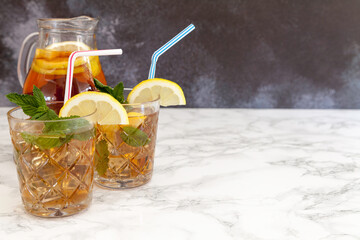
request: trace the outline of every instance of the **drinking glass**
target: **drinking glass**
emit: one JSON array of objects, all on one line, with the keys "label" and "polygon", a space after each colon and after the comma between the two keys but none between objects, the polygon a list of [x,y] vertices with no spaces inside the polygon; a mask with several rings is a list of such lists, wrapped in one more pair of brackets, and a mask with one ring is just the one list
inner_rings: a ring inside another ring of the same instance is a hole
[{"label": "drinking glass", "polygon": [[[7,114],[10,128],[10,133],[14,151],[13,158],[16,164],[22,200],[26,211],[33,215],[44,217],[58,217],[71,215],[79,212],[85,209],[90,205],[92,198],[94,167],[94,163],[95,129],[91,119],[95,113],[89,115],[84,117],[61,120],[30,120],[20,107],[12,108]],[[62,106],[62,102],[49,103],[49,108],[58,109]]]},{"label": "drinking glass", "polygon": [[114,189],[130,188],[140,186],[150,181],[153,172],[154,158],[159,111],[160,107],[159,103],[159,99],[153,101],[133,104],[122,104],[128,113],[129,125],[116,124],[110,125],[101,125],[97,124],[97,131],[95,153],[95,163],[96,167],[95,176],[95,180],[97,184],[103,187]]}]

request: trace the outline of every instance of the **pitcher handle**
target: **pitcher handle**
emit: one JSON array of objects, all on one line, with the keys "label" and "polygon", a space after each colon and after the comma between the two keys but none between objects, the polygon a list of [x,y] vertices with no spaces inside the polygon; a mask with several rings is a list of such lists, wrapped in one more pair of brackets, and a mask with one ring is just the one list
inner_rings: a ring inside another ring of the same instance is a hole
[{"label": "pitcher handle", "polygon": [[31,58],[30,54],[34,47],[37,42],[39,32],[33,32],[26,37],[23,42],[20,49],[17,67],[18,80],[19,80],[21,87],[23,87],[26,75],[28,72],[30,68],[30,64]]}]

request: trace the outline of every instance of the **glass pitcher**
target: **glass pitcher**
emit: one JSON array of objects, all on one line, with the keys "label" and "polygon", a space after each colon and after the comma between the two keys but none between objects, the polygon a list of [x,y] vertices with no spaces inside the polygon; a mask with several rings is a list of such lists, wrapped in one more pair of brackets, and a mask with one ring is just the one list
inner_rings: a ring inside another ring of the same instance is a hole
[{"label": "glass pitcher", "polygon": [[[18,76],[21,86],[23,86],[23,93],[32,94],[33,85],[36,85],[44,94],[46,101],[62,101],[64,98],[64,93],[67,69],[69,55],[74,51],[79,50],[87,50],[96,49],[96,45],[95,32],[98,20],[87,16],[80,16],[82,17],[51,19],[38,19],[38,24],[39,32],[30,34],[24,41],[21,47],[18,62]],[[93,79],[94,77],[104,84],[107,84],[100,64],[99,57],[95,56],[93,57],[80,57],[76,59],[74,66],[72,96],[81,92],[95,90]],[[36,52],[29,70],[31,56],[30,55],[37,42]]]}]

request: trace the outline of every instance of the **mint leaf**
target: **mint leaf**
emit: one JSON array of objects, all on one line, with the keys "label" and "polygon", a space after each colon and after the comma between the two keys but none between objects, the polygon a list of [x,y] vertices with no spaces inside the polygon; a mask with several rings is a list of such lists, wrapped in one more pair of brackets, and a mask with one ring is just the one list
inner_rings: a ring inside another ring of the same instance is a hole
[{"label": "mint leaf", "polygon": [[151,141],[150,138],[148,138],[147,134],[139,129],[131,126],[125,126],[124,125],[123,130],[120,134],[120,136],[124,142],[131,146],[136,147],[144,146],[150,142]]},{"label": "mint leaf", "polygon": [[10,101],[22,107],[22,106],[29,105],[36,107],[38,107],[38,105],[36,99],[31,95],[20,94],[14,93],[10,93],[5,96],[8,98],[9,102]]},{"label": "mint leaf", "polygon": [[25,132],[24,132],[20,134],[22,137],[27,143],[35,145],[41,149],[42,150],[48,149],[56,147],[59,147],[68,142],[72,139],[73,135],[65,135],[61,133],[54,134],[56,133],[46,135],[46,134],[37,135]]},{"label": "mint leaf", "polygon": [[124,86],[122,82],[120,82],[114,87],[113,92],[113,97],[119,101],[121,103],[125,103],[124,94],[123,96],[124,90]]},{"label": "mint leaf", "polygon": [[42,107],[39,107],[36,113],[32,117],[32,119],[37,120],[55,120],[59,118],[57,114],[51,109],[50,110],[47,106],[45,107],[49,109],[42,109]]},{"label": "mint leaf", "polygon": [[96,142],[95,151],[95,163],[96,169],[98,173],[100,176],[104,176],[108,168],[109,157],[109,153],[108,146],[106,140],[102,140],[97,143]]},{"label": "mint leaf", "polygon": [[46,102],[43,94],[39,88],[34,85],[33,88],[33,95],[39,107],[40,106],[46,106]]},{"label": "mint leaf", "polygon": [[122,82],[118,83],[115,87],[114,89],[109,86],[102,84],[101,82],[94,78],[94,83],[96,88],[101,92],[108,93],[121,103],[123,104],[127,102],[124,97],[124,86]]},{"label": "mint leaf", "polygon": [[[58,118],[58,120],[74,119],[70,121],[63,121],[45,122],[45,127],[43,131],[44,133],[53,134],[72,134],[74,139],[76,139],[82,141],[86,141],[95,136],[95,130],[87,120],[82,118],[79,118],[79,116],[69,116],[71,117],[66,117]],[[86,130],[81,130],[84,129]]]},{"label": "mint leaf", "polygon": [[94,78],[94,83],[96,88],[101,92],[107,93],[113,96],[113,89],[110,87],[101,83],[101,82]]},{"label": "mint leaf", "polygon": [[35,96],[27,95],[22,95],[15,93],[10,93],[6,95],[6,96],[10,102],[12,102],[16,104],[22,108],[24,113],[29,116],[34,116],[32,115],[36,114],[38,106],[37,102],[34,97]]},{"label": "mint leaf", "polygon": [[96,133],[96,129],[94,128],[95,129],[91,129],[87,131],[79,132],[81,133],[74,134],[73,138],[78,140],[81,141],[85,141],[90,139],[91,138],[95,137]]},{"label": "mint leaf", "polygon": [[86,119],[80,118],[77,116],[72,116],[70,117],[58,118],[55,120],[63,120],[74,119],[70,121],[55,121],[45,122],[45,125],[44,132],[52,132],[56,131],[58,132],[62,132],[65,134],[73,133],[73,132],[78,130],[82,128],[91,128],[90,124]]},{"label": "mint leaf", "polygon": [[[51,133],[56,132],[60,132],[65,134],[69,134],[73,133],[74,134],[73,138],[78,140],[83,141],[87,140],[95,136],[95,129],[93,129],[90,123],[86,119],[80,118],[78,117],[80,116],[69,116],[71,117],[66,117],[58,118],[59,120],[74,119],[71,121],[66,121],[46,122],[45,125],[44,132],[48,132]],[[86,129],[83,132],[82,129]]]}]

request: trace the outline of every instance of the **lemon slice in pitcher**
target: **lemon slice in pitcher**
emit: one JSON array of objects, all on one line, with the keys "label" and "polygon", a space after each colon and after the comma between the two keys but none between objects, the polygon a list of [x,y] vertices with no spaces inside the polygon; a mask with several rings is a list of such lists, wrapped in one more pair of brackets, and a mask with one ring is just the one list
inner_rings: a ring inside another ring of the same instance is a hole
[{"label": "lemon slice in pitcher", "polygon": [[136,85],[133,89],[129,94],[127,99],[129,103],[139,103],[143,102],[152,101],[160,97],[160,105],[163,106],[186,105],[186,100],[183,91],[179,85],[174,82],[165,79],[155,78],[146,80],[145,80]]},{"label": "lemon slice in pitcher", "polygon": [[[66,75],[68,63],[68,59],[70,52],[77,51],[91,50],[90,46],[87,45],[81,42],[71,41],[66,41],[62,42],[54,43],[48,46],[44,49],[37,49],[32,67],[34,71],[38,72],[42,74],[53,75]],[[98,56],[91,56],[87,57],[80,57],[76,58],[74,65],[74,74],[80,73],[85,71],[84,64],[90,69],[93,76],[97,76],[101,71],[100,62]]]},{"label": "lemon slice in pitcher", "polygon": [[61,117],[66,117],[74,115],[81,116],[85,116],[97,110],[93,120],[101,125],[124,124],[129,124],[127,113],[123,106],[113,97],[107,93],[95,92],[90,91],[78,94],[68,100],[65,104],[61,109],[59,115]]}]

